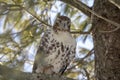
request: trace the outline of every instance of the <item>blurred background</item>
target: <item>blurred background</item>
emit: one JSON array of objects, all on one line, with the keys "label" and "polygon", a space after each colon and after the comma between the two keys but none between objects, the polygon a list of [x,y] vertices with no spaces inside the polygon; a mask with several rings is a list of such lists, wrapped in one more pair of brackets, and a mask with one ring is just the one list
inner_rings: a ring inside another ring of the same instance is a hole
[{"label": "blurred background", "polygon": [[[94,80],[94,57],[93,52],[94,54],[93,46],[94,48],[92,37],[92,35],[90,31],[92,27],[91,23],[90,18],[79,10],[72,6],[68,4],[58,0],[0,0],[0,65],[5,65],[10,68],[12,68],[26,72],[32,72],[33,62],[34,64],[34,58],[41,38],[41,34],[47,29],[54,25],[55,20],[57,16],[57,15],[61,15],[68,16],[71,20],[72,21],[71,28],[71,33],[74,38],[75,38],[77,43],[76,47],[76,55],[74,61],[70,65],[66,71],[64,75],[65,75],[71,78],[82,80],[88,80],[88,77],[90,80]],[[94,0],[80,0],[81,2],[91,8],[93,6]]]}]

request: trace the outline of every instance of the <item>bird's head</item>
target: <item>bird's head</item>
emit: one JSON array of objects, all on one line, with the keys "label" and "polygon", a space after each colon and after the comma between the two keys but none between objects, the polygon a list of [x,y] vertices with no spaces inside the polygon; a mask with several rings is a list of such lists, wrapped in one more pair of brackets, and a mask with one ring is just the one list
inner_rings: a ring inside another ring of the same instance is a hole
[{"label": "bird's head", "polygon": [[53,27],[54,30],[57,31],[70,31],[71,20],[67,17],[65,16],[61,16],[57,17],[57,18]]}]

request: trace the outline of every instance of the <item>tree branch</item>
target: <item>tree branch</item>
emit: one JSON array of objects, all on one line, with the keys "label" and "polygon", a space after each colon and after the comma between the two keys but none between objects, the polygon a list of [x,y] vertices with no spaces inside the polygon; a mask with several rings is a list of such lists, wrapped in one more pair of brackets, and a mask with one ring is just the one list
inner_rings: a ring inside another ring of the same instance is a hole
[{"label": "tree branch", "polygon": [[92,9],[90,8],[81,2],[79,0],[79,3],[77,3],[73,0],[59,0],[61,1],[71,5],[72,6],[76,8],[81,11],[89,17],[91,16],[91,13],[86,9],[81,6],[83,6],[88,7],[86,8]]},{"label": "tree branch", "polygon": [[84,67],[84,70],[86,74],[87,80],[90,80],[90,77],[88,72]]},{"label": "tree branch", "polygon": [[[115,26],[116,26],[116,28],[109,31],[100,31],[98,32],[104,33],[108,33],[116,31],[119,29],[120,29],[120,24],[114,21],[108,19],[98,14],[94,11],[90,9],[90,8],[83,4],[78,0],[60,0],[62,1],[69,4],[82,11],[84,12],[82,13],[84,13],[90,17],[90,14],[89,16],[87,12],[86,14],[86,11],[99,18]],[[119,2],[120,2],[120,1],[119,0]]]},{"label": "tree branch", "polygon": [[91,32],[90,31],[86,32],[80,31],[70,31],[71,34],[90,34]]},{"label": "tree branch", "polygon": [[81,63],[83,63],[84,59],[85,59],[93,54],[94,48],[87,53],[89,54],[84,55],[86,56],[80,59],[76,59],[72,62],[78,62],[76,64],[67,69],[67,70],[71,70],[72,69],[76,66]]},{"label": "tree branch", "polygon": [[109,2],[113,4],[120,9],[120,0],[109,0]]},{"label": "tree branch", "polygon": [[[9,68],[8,68],[5,66],[0,65],[0,77],[1,75],[3,79],[6,80],[72,80],[74,79],[67,78],[63,76],[60,76],[56,74],[57,75],[51,75],[41,74],[33,73],[29,73],[23,72]],[[1,76],[0,78],[1,80]]]}]

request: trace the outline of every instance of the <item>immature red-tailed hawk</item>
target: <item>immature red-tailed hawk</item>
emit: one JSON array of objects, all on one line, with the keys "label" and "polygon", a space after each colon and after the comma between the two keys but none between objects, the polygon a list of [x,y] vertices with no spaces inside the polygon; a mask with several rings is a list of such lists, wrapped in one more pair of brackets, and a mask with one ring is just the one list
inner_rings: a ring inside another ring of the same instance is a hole
[{"label": "immature red-tailed hawk", "polygon": [[55,24],[52,29],[50,29],[46,31],[41,39],[40,45],[38,49],[34,64],[33,68],[33,72],[38,73],[52,74],[57,73],[62,74],[66,68],[73,59],[75,55],[75,51],[76,43],[75,39],[71,36],[70,32],[70,28],[71,22],[69,18],[65,16],[59,16],[56,20]]}]

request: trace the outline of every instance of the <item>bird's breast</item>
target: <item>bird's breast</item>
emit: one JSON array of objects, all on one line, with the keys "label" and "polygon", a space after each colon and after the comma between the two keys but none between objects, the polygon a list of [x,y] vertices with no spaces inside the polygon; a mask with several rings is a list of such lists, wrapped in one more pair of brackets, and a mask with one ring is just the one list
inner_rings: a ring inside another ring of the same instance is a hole
[{"label": "bird's breast", "polygon": [[57,32],[59,33],[52,32],[51,34],[51,38],[54,39],[59,42],[63,43],[65,45],[70,45],[75,46],[76,45],[76,41],[75,40],[70,33],[66,31],[67,32],[61,31]]}]

